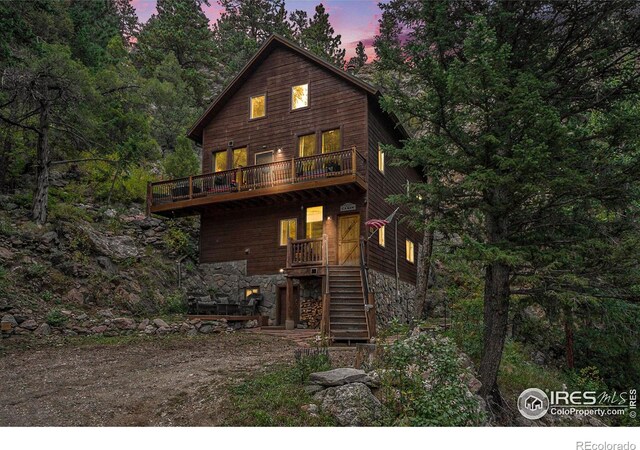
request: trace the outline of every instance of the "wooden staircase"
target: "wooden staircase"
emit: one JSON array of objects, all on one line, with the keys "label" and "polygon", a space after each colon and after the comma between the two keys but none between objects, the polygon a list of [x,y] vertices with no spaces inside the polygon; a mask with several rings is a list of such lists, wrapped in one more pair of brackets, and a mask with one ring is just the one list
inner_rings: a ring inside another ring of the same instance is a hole
[{"label": "wooden staircase", "polygon": [[361,270],[359,266],[330,266],[328,285],[330,296],[330,311],[329,318],[330,330],[333,340],[348,341],[367,341],[369,336],[365,306],[365,302],[362,283]]}]

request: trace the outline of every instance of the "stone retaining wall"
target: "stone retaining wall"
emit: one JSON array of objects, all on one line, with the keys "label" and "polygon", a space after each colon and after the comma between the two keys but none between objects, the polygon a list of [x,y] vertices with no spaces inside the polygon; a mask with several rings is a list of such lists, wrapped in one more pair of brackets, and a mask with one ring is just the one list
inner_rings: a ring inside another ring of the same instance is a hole
[{"label": "stone retaining wall", "polygon": [[406,322],[413,312],[415,308],[415,287],[413,284],[400,280],[398,284],[398,294],[396,297],[395,277],[370,269],[369,272],[369,280],[370,290],[375,294],[376,308],[376,322],[378,327],[386,325],[395,319],[401,322]]}]

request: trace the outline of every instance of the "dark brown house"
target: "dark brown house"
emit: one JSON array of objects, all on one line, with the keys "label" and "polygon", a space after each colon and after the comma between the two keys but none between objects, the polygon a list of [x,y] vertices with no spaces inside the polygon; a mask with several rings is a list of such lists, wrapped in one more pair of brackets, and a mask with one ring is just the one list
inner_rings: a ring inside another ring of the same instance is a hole
[{"label": "dark brown house", "polygon": [[364,224],[371,219],[384,219],[396,209],[385,201],[386,196],[405,192],[407,181],[420,178],[415,170],[395,167],[386,162],[380,144],[398,145],[408,135],[397,119],[379,108],[379,92],[375,87],[333,66],[284,38],[273,35],[202,115],[189,132],[189,137],[202,146],[202,173],[187,178],[153,183],[149,189],[148,212],[173,217],[196,214],[201,216],[200,263],[209,270],[214,302],[233,305],[258,292],[264,297],[260,309],[271,325],[320,327],[335,339],[367,339],[375,333],[376,311],[378,323],[406,317],[415,282],[419,234],[396,220],[373,234]]}]

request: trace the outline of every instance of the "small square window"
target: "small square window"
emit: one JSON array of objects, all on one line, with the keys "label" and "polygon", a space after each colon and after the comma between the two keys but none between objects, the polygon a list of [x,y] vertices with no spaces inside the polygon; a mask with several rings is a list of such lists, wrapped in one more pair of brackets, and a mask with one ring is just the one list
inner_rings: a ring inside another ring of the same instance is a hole
[{"label": "small square window", "polygon": [[286,246],[289,238],[295,240],[297,236],[297,218],[292,218],[290,219],[284,219],[280,221],[280,246]]},{"label": "small square window", "polygon": [[292,86],[292,93],[291,106],[292,110],[303,108],[308,106],[308,84],[304,84],[302,85]]},{"label": "small square window", "polygon": [[266,94],[255,96],[250,98],[250,119],[262,118],[266,116]]},{"label": "small square window", "polygon": [[378,170],[382,173],[384,174],[385,170],[385,155],[381,148],[380,142],[378,145]]},{"label": "small square window", "polygon": [[406,260],[411,263],[414,263],[415,261],[414,243],[410,240],[406,240]]},{"label": "small square window", "polygon": [[263,152],[257,153],[255,155],[255,163],[256,165],[265,164],[273,162],[274,158],[274,152],[272,151],[265,151],[267,152]]},{"label": "small square window", "polygon": [[378,242],[381,247],[385,247],[385,238],[386,228],[387,227],[383,226],[382,227],[378,229]]},{"label": "small square window", "polygon": [[250,287],[245,289],[245,299],[246,299],[250,298],[248,297],[255,294],[260,294],[260,287]]}]

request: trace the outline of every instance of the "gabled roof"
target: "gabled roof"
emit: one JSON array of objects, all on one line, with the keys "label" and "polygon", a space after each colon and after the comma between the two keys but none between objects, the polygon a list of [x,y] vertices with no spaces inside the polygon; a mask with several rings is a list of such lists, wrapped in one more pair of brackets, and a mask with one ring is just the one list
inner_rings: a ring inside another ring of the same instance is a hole
[{"label": "gabled roof", "polygon": [[[376,100],[382,95],[379,89],[355,76],[335,66],[304,49],[297,44],[279,35],[274,34],[269,37],[247,63],[240,72],[213,101],[188,132],[188,137],[201,144],[204,127],[243,83],[276,47],[285,47],[324,68],[375,98]],[[395,115],[385,113],[404,138],[408,138],[409,134]]]}]

